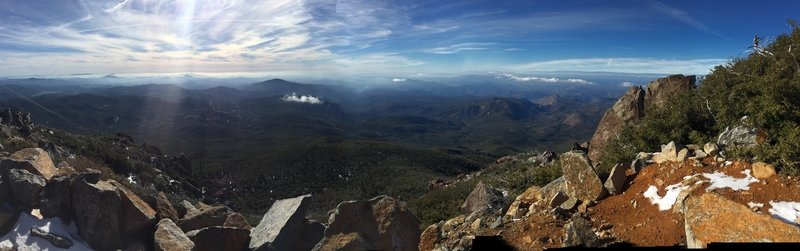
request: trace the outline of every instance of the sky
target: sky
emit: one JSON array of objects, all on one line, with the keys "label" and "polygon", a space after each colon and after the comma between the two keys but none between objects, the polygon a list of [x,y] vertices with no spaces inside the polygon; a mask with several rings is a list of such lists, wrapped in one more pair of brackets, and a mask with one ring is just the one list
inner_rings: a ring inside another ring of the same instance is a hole
[{"label": "sky", "polygon": [[608,1],[527,0],[523,1],[327,0],[284,0],[252,1],[230,0],[0,0],[0,76],[91,74],[134,74],[191,72],[236,74],[241,73],[299,74],[320,76],[372,74],[402,77],[423,74],[470,74],[490,72],[585,71],[620,72],[626,73],[705,74],[714,66],[725,63],[732,58],[745,56],[755,33],[768,40],[790,30],[786,18],[800,19],[800,1],[662,1],[640,0]]}]

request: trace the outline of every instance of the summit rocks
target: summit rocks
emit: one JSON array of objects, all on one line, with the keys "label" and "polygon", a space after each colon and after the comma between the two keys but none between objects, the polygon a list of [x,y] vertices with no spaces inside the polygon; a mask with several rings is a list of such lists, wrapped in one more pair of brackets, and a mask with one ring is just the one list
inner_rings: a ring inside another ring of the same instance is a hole
[{"label": "summit rocks", "polygon": [[600,151],[606,144],[610,140],[618,135],[624,127],[638,123],[641,118],[645,116],[645,107],[661,107],[670,99],[693,88],[695,84],[695,76],[673,75],[668,77],[658,79],[649,83],[646,89],[646,91],[639,87],[631,87],[604,115],[599,123],[589,146],[589,158],[594,161],[598,161],[601,155]]}]

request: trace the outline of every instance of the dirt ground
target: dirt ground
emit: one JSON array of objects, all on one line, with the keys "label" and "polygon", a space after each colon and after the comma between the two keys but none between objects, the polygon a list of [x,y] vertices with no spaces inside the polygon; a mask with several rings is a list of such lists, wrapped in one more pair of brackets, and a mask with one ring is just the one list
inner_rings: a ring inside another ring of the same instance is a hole
[{"label": "dirt ground", "polygon": [[[609,197],[599,202],[595,207],[591,208],[589,215],[594,221],[594,226],[598,227],[607,223],[613,225],[611,231],[619,240],[639,246],[684,246],[685,242],[683,216],[670,210],[661,211],[642,195],[652,184],[659,189],[659,196],[664,196],[666,186],[682,182],[683,177],[699,173],[711,173],[719,171],[736,178],[742,178],[746,177],[741,171],[752,168],[750,163],[735,161],[731,164],[726,166],[722,163],[718,163],[707,157],[703,162],[703,167],[695,167],[693,162],[653,164],[647,166],[637,175],[629,173],[628,180],[632,180],[623,194]],[[716,193],[741,204],[746,205],[750,202],[763,203],[764,207],[756,210],[768,214],[769,201],[800,201],[800,183],[797,178],[773,176],[751,184],[749,190],[737,191],[728,188],[714,189]],[[703,193],[710,184],[706,183],[698,187],[693,193]]]}]

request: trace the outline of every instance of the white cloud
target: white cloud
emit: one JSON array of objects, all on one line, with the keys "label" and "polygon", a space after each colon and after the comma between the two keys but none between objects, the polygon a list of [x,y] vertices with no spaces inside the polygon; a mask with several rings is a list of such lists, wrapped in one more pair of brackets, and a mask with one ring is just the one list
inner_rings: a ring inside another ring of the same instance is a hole
[{"label": "white cloud", "polygon": [[635,83],[630,82],[626,81],[625,82],[621,82],[619,85],[624,87],[628,87],[635,86]]},{"label": "white cloud", "polygon": [[404,78],[403,78],[394,78],[393,77],[392,82],[404,82],[408,80]]},{"label": "white cloud", "polygon": [[678,74],[690,74],[701,75],[708,74],[713,67],[726,63],[728,59],[700,59],[678,60],[664,59],[642,58],[589,58],[585,59],[569,59],[534,62],[510,67],[516,71],[584,71],[607,72],[634,73]]},{"label": "white cloud", "polygon": [[309,104],[322,104],[324,101],[317,97],[311,96],[307,96],[305,95],[299,96],[295,93],[290,94],[292,95],[285,95],[281,100],[288,102],[304,103]]},{"label": "white cloud", "polygon": [[426,52],[436,54],[453,54],[462,52],[475,51],[487,50],[493,43],[459,43],[461,44],[456,44],[448,46],[432,48],[424,51]]},{"label": "white cloud", "polygon": [[556,83],[564,83],[587,84],[594,84],[593,82],[582,79],[571,78],[563,79],[553,77],[549,78],[532,76],[525,76],[527,77],[518,76],[508,73],[503,73],[498,76],[498,78],[505,78],[520,82],[533,82]]}]

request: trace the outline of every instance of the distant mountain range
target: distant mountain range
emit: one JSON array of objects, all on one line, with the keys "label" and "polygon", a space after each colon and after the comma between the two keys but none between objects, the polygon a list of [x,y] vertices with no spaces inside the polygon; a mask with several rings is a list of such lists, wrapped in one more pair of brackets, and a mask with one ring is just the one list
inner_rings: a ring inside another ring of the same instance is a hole
[{"label": "distant mountain range", "polygon": [[[134,137],[136,141],[158,146],[168,153],[190,156],[195,179],[203,185],[223,173],[235,175],[242,186],[251,188],[238,203],[243,208],[259,208],[271,200],[310,192],[337,191],[313,198],[324,208],[359,189],[357,183],[382,175],[409,175],[417,178],[402,186],[398,180],[385,181],[391,186],[372,188],[372,192],[348,197],[365,197],[378,194],[415,195],[426,186],[427,180],[475,170],[503,155],[532,150],[566,150],[575,142],[588,141],[601,115],[625,89],[617,86],[587,85],[526,85],[498,83],[451,85],[409,80],[398,86],[357,89],[348,86],[298,83],[280,79],[274,79],[248,84],[202,88],[188,88],[173,84],[109,85],[83,83],[76,79],[15,79],[0,81],[0,106],[31,112],[35,123],[83,134],[125,133]],[[314,178],[290,179],[309,172],[315,173]]]}]

